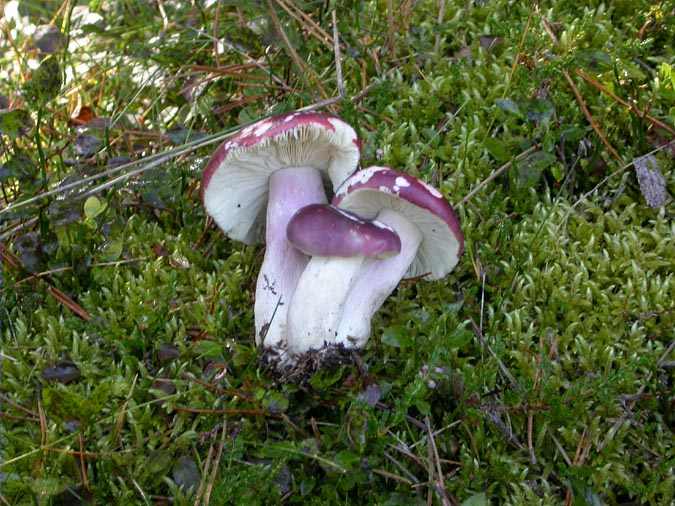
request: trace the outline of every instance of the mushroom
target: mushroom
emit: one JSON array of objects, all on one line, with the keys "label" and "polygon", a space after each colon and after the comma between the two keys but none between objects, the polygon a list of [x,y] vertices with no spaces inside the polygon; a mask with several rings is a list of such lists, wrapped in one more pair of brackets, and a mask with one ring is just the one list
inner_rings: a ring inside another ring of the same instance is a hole
[{"label": "mushroom", "polygon": [[289,220],[297,210],[309,204],[327,202],[322,179],[327,177],[335,189],[355,170],[359,159],[359,144],[354,130],[339,118],[325,114],[309,112],[296,112],[268,118],[242,129],[237,135],[220,145],[205,168],[202,184],[202,199],[207,212],[228,237],[253,245],[264,236],[267,245],[265,255],[257,281],[254,311],[255,315],[256,343],[267,349],[282,351],[286,343],[286,312],[298,279],[308,261],[307,256],[290,245],[286,239],[286,228]]},{"label": "mushroom", "polygon": [[[362,348],[370,336],[370,322],[372,317],[403,277],[427,276],[431,280],[442,278],[454,268],[463,250],[463,236],[456,216],[452,208],[439,191],[416,178],[385,167],[371,167],[354,174],[339,188],[332,203],[361,217],[370,220],[374,219],[392,228],[399,236],[401,243],[400,253],[385,259],[365,259],[348,278],[331,284],[315,282],[312,288],[304,288],[300,297],[300,286],[309,273],[319,271],[316,280],[332,280],[338,277],[334,272],[344,272],[344,262],[322,257],[312,258],[303,274],[289,311],[289,348],[295,349],[295,341],[305,342],[307,332],[316,332],[315,327],[305,328],[293,316],[302,312],[299,308],[306,304],[316,305],[315,301],[322,300],[326,305],[320,310],[330,317],[331,327],[338,321],[337,330],[329,342],[349,348]],[[319,337],[326,338],[325,329]],[[315,340],[312,345],[322,344]]]},{"label": "mushroom", "polygon": [[391,228],[379,222],[364,220],[353,214],[330,205],[312,204],[298,211],[290,220],[287,230],[288,242],[312,258],[299,279],[288,313],[288,351],[293,355],[299,355],[312,349],[316,350],[334,344],[341,312],[341,294],[346,293],[355,282],[363,264],[366,259],[377,262],[401,252],[401,240]]}]

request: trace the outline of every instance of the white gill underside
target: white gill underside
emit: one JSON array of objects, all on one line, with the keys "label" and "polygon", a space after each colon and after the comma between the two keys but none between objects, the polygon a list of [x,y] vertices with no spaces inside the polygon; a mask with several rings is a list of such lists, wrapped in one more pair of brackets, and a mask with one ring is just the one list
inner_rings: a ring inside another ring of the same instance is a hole
[{"label": "white gill underside", "polygon": [[268,192],[268,179],[273,172],[285,167],[314,167],[327,176],[335,188],[354,171],[358,162],[359,152],[353,141],[353,132],[337,127],[334,132],[314,126],[309,125],[261,142],[251,148],[234,148],[212,176],[204,195],[204,201],[208,214],[212,216],[219,227],[232,239],[252,244],[262,239],[264,232],[265,214]]}]

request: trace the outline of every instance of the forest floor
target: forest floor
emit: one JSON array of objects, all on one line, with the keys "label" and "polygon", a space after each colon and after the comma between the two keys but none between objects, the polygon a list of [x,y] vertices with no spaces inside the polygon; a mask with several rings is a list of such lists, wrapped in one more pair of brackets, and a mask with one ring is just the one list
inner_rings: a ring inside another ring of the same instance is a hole
[{"label": "forest floor", "polygon": [[[625,0],[612,2],[552,0],[547,7],[503,0],[261,1],[2,1],[0,21],[0,504],[238,504],[527,505],[672,504],[674,499],[675,233],[675,76],[675,6],[671,1]],[[321,370],[303,384],[281,383],[261,367],[254,339],[253,296],[263,248],[230,241],[207,219],[200,200],[200,174],[218,142],[255,120],[304,107],[332,112],[352,125],[363,142],[360,166],[386,165],[416,176],[437,187],[456,208],[467,241],[457,269],[441,281],[405,280],[374,317],[372,338],[351,364]]]}]

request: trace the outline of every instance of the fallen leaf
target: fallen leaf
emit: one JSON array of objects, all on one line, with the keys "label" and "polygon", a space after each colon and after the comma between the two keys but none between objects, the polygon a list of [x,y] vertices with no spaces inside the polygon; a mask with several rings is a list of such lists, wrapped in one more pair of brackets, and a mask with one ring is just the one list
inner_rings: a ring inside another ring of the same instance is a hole
[{"label": "fallen leaf", "polygon": [[381,389],[378,384],[369,384],[364,391],[359,394],[358,399],[366,403],[373,408],[380,400],[382,395]]},{"label": "fallen leaf", "polygon": [[464,46],[454,53],[452,57],[455,59],[466,59],[470,61],[472,56],[471,48],[467,46]]},{"label": "fallen leaf", "polygon": [[90,135],[78,135],[76,139],[74,148],[75,152],[78,156],[85,157],[89,157],[96,153],[98,149],[101,144],[101,140],[94,136]]},{"label": "fallen leaf", "polygon": [[633,162],[635,169],[641,192],[649,206],[653,208],[658,208],[663,206],[666,202],[668,198],[664,177],[661,173],[656,158],[652,155],[647,155],[642,157],[634,159]]},{"label": "fallen leaf", "polygon": [[36,49],[37,47],[42,53],[49,54],[57,52],[64,48],[65,44],[65,37],[57,27],[53,25],[38,25],[36,28],[33,38]]},{"label": "fallen leaf", "polygon": [[157,378],[159,379],[154,380],[151,386],[152,389],[160,391],[167,395],[172,395],[176,393],[177,389],[175,385],[171,380],[162,378]]},{"label": "fallen leaf", "polygon": [[71,124],[76,125],[84,125],[91,121],[95,118],[95,114],[91,108],[87,106],[82,106],[79,110],[75,115],[71,116],[70,120]]},{"label": "fallen leaf", "polygon": [[176,485],[185,489],[196,489],[201,479],[201,474],[194,460],[188,456],[182,456],[177,461],[173,468],[173,479]]},{"label": "fallen leaf", "polygon": [[490,51],[494,49],[503,43],[503,37],[489,36],[485,35],[480,37],[479,40],[480,45],[485,51]]},{"label": "fallen leaf", "polygon": [[163,364],[171,361],[179,357],[180,355],[179,349],[174,345],[169,343],[161,343],[159,349],[158,354],[158,358],[159,362]]},{"label": "fallen leaf", "polygon": [[79,369],[72,361],[64,360],[51,367],[45,368],[42,373],[43,379],[50,381],[55,381],[66,384],[76,380],[80,378],[81,374]]}]

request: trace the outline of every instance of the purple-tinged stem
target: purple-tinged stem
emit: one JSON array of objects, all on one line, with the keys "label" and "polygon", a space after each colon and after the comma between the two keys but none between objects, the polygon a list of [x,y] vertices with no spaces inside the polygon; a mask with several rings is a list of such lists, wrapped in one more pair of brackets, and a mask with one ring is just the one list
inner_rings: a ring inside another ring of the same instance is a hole
[{"label": "purple-tinged stem", "polygon": [[299,278],[310,258],[295,248],[287,241],[286,231],[289,220],[299,209],[310,204],[327,202],[321,176],[318,170],[310,167],[293,167],[278,170],[270,177],[266,229],[266,248],[265,255],[257,281],[254,312],[255,312],[256,342],[267,349],[285,350],[287,343],[287,334],[286,329],[288,308]]}]

